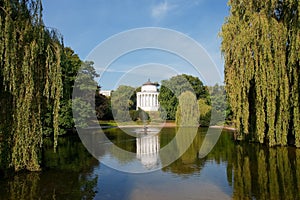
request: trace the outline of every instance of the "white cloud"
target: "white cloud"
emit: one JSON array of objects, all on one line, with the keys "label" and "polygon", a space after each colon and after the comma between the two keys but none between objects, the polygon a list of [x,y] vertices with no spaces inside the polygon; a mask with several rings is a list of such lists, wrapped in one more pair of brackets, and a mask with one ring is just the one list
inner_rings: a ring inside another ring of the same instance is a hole
[{"label": "white cloud", "polygon": [[160,19],[164,17],[167,13],[175,7],[177,6],[169,4],[166,0],[165,2],[159,4],[153,7],[151,13],[152,17],[156,19]]}]

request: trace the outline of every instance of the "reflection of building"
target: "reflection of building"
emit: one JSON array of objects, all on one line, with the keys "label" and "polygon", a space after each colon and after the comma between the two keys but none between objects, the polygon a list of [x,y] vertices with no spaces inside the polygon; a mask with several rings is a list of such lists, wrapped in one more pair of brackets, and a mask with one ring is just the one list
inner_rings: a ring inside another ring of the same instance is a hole
[{"label": "reflection of building", "polygon": [[104,95],[105,96],[110,97],[111,95],[111,90],[100,90],[100,94]]},{"label": "reflection of building", "polygon": [[148,136],[138,137],[136,139],[136,144],[137,158],[142,161],[140,162],[148,169],[152,169],[159,165],[159,152],[160,148],[159,139],[158,135],[146,135]]},{"label": "reflection of building", "polygon": [[140,108],[146,111],[158,111],[159,106],[158,99],[159,91],[158,93],[157,87],[158,85],[154,83],[150,82],[150,80],[147,81],[149,82],[144,83],[142,87],[141,88],[141,92],[138,92],[137,95],[137,109]]}]

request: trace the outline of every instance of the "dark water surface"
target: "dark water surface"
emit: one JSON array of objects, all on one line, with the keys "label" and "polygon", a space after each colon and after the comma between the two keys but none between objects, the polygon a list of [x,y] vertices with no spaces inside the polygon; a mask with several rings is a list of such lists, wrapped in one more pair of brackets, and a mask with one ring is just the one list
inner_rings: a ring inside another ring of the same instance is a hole
[{"label": "dark water surface", "polygon": [[[216,145],[208,155],[202,158],[199,153],[207,129],[199,129],[191,145],[183,155],[170,165],[149,173],[136,174],[121,172],[106,166],[91,156],[77,136],[59,138],[59,144],[57,153],[53,153],[53,146],[51,140],[45,140],[44,159],[44,171],[34,173],[21,173],[5,180],[0,180],[0,199],[9,199],[13,200],[26,199],[78,199],[131,200],[154,200],[217,199],[300,199],[300,149],[289,147],[268,148],[257,144],[236,144],[232,139],[232,131],[223,131]],[[116,145],[124,150],[136,153],[136,158],[122,156],[113,148],[105,149],[99,157],[105,164],[108,160],[123,168],[133,168],[138,165],[143,166],[151,171],[153,167],[158,166],[161,156],[155,149],[160,149],[167,145],[175,136],[176,128],[164,128],[158,135],[149,140],[139,140],[132,136],[125,134],[121,129],[105,129],[106,136]],[[179,152],[184,142],[177,141],[176,145]],[[96,135],[99,133],[88,129],[87,133]],[[150,149],[152,154],[144,153]]]}]

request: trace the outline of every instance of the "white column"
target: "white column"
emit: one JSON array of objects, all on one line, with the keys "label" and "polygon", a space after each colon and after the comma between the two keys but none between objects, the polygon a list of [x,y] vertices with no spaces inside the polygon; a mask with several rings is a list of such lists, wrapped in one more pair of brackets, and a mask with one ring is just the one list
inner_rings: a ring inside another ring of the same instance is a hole
[{"label": "white column", "polygon": [[150,94],[150,97],[151,107],[153,107],[153,94]]},{"label": "white column", "polygon": [[151,153],[155,153],[155,137],[152,137],[151,140]]},{"label": "white column", "polygon": [[136,150],[137,156],[139,159],[140,151],[140,144],[139,143],[140,139],[138,138],[136,138]]},{"label": "white column", "polygon": [[139,107],[141,107],[141,94],[139,94]]},{"label": "white column", "polygon": [[152,97],[153,107],[155,107],[155,94],[152,94]]},{"label": "white column", "polygon": [[138,110],[139,104],[139,94],[137,94],[137,103],[136,110]]},{"label": "white column", "polygon": [[147,153],[150,154],[151,152],[151,138],[152,137],[148,138],[147,145],[148,148]]},{"label": "white column", "polygon": [[155,94],[152,94],[152,104],[154,108],[155,106]]},{"label": "white column", "polygon": [[137,99],[136,106],[136,110],[139,106],[139,94],[137,94]]},{"label": "white column", "polygon": [[159,152],[160,148],[158,135],[156,138],[156,152]]},{"label": "white column", "polygon": [[140,94],[140,107],[142,107],[142,94]]},{"label": "white column", "polygon": [[146,107],[150,106],[149,105],[149,94],[146,94]]}]

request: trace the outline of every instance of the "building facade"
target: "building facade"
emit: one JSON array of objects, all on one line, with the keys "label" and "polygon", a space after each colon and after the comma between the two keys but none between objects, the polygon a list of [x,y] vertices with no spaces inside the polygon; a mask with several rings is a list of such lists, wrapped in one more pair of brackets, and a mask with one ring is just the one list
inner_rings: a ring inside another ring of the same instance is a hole
[{"label": "building facade", "polygon": [[100,90],[100,94],[104,95],[105,96],[110,97],[111,95],[111,90]]},{"label": "building facade", "polygon": [[157,88],[158,86],[158,84],[153,83],[148,80],[148,82],[144,83],[142,87],[141,88],[141,92],[138,92],[137,95],[137,110],[140,108],[144,110],[145,111],[158,111],[159,107],[158,97],[159,93]]}]

